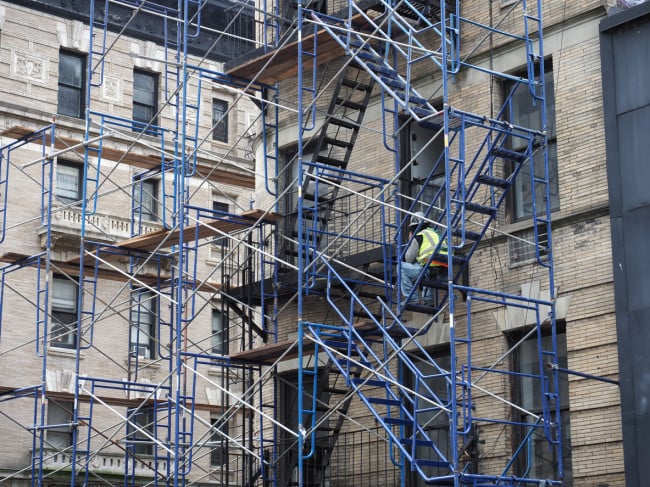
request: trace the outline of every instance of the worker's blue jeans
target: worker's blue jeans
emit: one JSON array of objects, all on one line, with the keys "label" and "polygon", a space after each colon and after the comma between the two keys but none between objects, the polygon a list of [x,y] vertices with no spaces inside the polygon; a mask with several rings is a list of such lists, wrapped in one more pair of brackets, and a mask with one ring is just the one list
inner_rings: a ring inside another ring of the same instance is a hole
[{"label": "worker's blue jeans", "polygon": [[[401,269],[400,288],[402,296],[402,302],[404,302],[413,289],[415,282],[422,272],[423,270],[423,266],[417,263],[413,263],[403,262],[401,265]],[[420,302],[419,290],[416,289],[408,302]],[[423,288],[424,294],[423,301],[431,301],[431,290],[427,288]]]}]

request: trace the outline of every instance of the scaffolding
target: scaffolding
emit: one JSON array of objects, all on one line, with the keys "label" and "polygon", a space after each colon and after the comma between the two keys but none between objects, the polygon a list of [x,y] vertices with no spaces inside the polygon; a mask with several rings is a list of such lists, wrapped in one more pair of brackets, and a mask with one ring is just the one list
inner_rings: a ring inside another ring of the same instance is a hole
[{"label": "scaffolding", "polygon": [[[3,388],[2,403],[30,404],[31,459],[25,470],[37,486],[64,472],[71,485],[120,481],[126,485],[185,485],[215,482],[221,485],[440,485],[509,486],[562,484],[562,429],[553,275],[541,1],[515,1],[500,23],[465,16],[460,0],[433,2],[379,0],[341,3],[336,10],[318,2],[291,4],[262,2],[254,7],[259,47],[219,71],[190,56],[189,47],[204,32],[200,14],[209,1],[90,0],[85,129],[80,141],[60,133],[57,122],[37,130],[15,127],[1,134],[16,140],[1,148],[2,239],[11,234],[11,175],[39,167],[41,252],[32,255],[3,253],[1,304],[6,310],[12,293],[34,308],[33,352],[42,363],[40,375],[29,384]],[[110,53],[111,8],[160,19],[164,55],[161,90],[172,123],[125,119],[96,109],[92,94],[106,82],[104,67]],[[546,273],[547,296],[542,298],[471,285],[468,277],[473,258],[492,231],[515,183],[529,186],[535,260]],[[256,174],[248,174],[209,154],[201,128],[203,92],[217,85],[257,104],[260,114]],[[514,370],[505,363],[510,350],[489,363],[474,346],[481,326],[473,317],[484,304],[519,311],[533,324],[524,338],[534,342],[538,360],[529,371]],[[62,257],[57,248],[57,216],[67,208],[54,205],[56,159],[72,152],[83,160],[80,202],[70,205],[79,216],[78,248],[73,256]],[[127,235],[117,241],[98,238],[96,213],[113,174],[104,161],[114,161],[137,168],[125,190],[132,205]],[[124,377],[89,373],[84,358],[92,350],[102,350],[102,320],[120,314],[129,330]],[[470,70],[511,87],[501,105],[486,115],[454,107],[453,80]],[[218,181],[253,190],[258,207],[235,213],[211,207],[195,199],[194,182]],[[412,192],[404,191],[403,176],[414,168],[418,154],[406,155],[400,133],[407,124],[427,130],[440,149]],[[466,39],[523,45],[526,71],[520,75],[498,72],[488,63],[476,61]],[[425,224],[436,229],[441,238],[419,272],[410,295],[399,294],[406,249]],[[65,391],[52,387],[51,350],[56,339],[64,341],[75,364]],[[75,285],[75,317],[63,335],[52,281],[63,276]],[[352,156],[369,133],[392,163],[390,171],[364,170]],[[189,337],[190,330],[199,328],[215,294],[228,330],[216,349],[209,328],[202,337]],[[557,467],[551,477],[535,477],[526,457],[533,442],[547,449]],[[512,99],[524,93],[541,116],[527,127],[513,123]],[[147,181],[158,181],[159,225],[147,225]],[[510,398],[499,384],[521,380],[542,408],[532,412],[530,398]],[[222,257],[208,271],[199,265],[197,257],[207,245],[219,245]],[[46,407],[57,400],[70,406],[68,422],[53,423]],[[280,135],[289,126],[296,134],[291,154],[281,153]],[[445,359],[433,352],[427,337],[435,332],[444,335]],[[40,157],[28,164],[13,162],[25,147],[39,147]],[[70,431],[70,446],[58,450],[48,431]],[[140,324],[151,316],[156,340],[144,342]],[[479,462],[479,443],[500,453]],[[424,221],[409,234],[410,217],[421,211]],[[35,291],[26,298],[17,282],[33,281]],[[202,467],[205,456],[216,453],[218,469]],[[148,379],[153,356],[160,380]],[[371,457],[376,477],[362,470]],[[114,418],[109,426],[96,420],[101,414]],[[434,80],[434,92],[421,81],[425,75]],[[2,335],[13,325],[3,318]],[[254,8],[246,2],[236,3],[243,10]],[[506,442],[495,426],[508,432]]]}]

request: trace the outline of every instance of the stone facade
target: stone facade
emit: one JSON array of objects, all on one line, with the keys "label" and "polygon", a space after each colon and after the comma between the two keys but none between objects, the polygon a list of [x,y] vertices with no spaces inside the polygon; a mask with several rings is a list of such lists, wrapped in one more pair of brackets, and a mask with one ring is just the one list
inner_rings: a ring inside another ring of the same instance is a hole
[{"label": "stone facade", "polygon": [[[166,358],[173,347],[169,325],[157,329],[153,350],[134,352],[129,276],[135,277],[134,285],[152,274],[168,279],[177,263],[172,256],[161,257],[159,269],[155,259],[140,268],[129,266],[129,256],[113,257],[102,253],[114,275],[108,280],[102,270],[93,291],[93,255],[87,246],[84,307],[80,352],[42,340],[47,315],[53,305],[52,289],[58,276],[75,283],[79,270],[65,263],[79,258],[81,234],[85,240],[114,245],[138,234],[131,215],[133,177],[145,169],[132,164],[133,158],[152,166],[173,155],[175,140],[138,134],[130,129],[134,101],[133,73],[136,68],[158,77],[159,126],[174,130],[178,112],[172,92],[178,83],[176,70],[168,68],[162,46],[108,32],[106,57],[93,76],[88,135],[94,148],[88,152],[88,195],[97,190],[97,198],[82,209],[79,204],[67,204],[58,198],[57,170],[64,163],[83,170],[84,150],[68,148],[84,141],[85,119],[57,114],[61,50],[85,56],[91,51],[89,26],[79,21],[55,16],[38,9],[0,1],[1,36],[0,71],[2,98],[0,102],[0,144],[3,148],[2,171],[10,174],[3,182],[3,241],[0,248],[5,262],[13,262],[18,254],[25,256],[42,255],[41,266],[30,264],[4,274],[0,366],[4,372],[1,386],[4,397],[0,427],[5,440],[0,448],[0,478],[9,477],[11,485],[31,485],[32,454],[38,459],[39,438],[46,438],[43,453],[43,485],[68,481],[73,449],[56,447],[55,434],[69,434],[75,428],[63,423],[54,432],[38,429],[32,437],[33,427],[52,420],[47,418],[53,404],[69,408],[78,383],[79,405],[77,464],[89,462],[90,482],[103,478],[120,484],[127,469],[142,483],[174,467],[166,458],[169,432],[157,431],[159,459],[144,452],[130,468],[125,465],[127,407],[133,408],[148,396],[164,399],[173,389],[173,360]],[[246,179],[253,169],[248,128],[259,112],[252,102],[218,85],[189,77],[187,133],[197,135],[195,164],[203,171],[214,170]],[[209,424],[223,413],[224,396],[219,388],[228,383],[232,394],[241,393],[241,384],[214,365],[194,365],[200,376],[181,374],[191,381],[198,379],[192,402],[199,406],[193,428],[198,442],[210,441]],[[212,211],[214,202],[225,204],[234,215],[250,209],[253,181],[242,186],[232,179],[220,179],[201,174],[187,179],[188,204]],[[184,332],[187,352],[211,353],[213,345],[213,309],[221,310],[220,295],[216,290],[197,292]],[[152,176],[157,192],[153,218],[144,219],[140,234],[158,231],[172,224],[173,179],[169,173]],[[198,241],[196,262],[189,267],[200,282],[219,283],[223,274],[214,268],[223,260],[226,248],[212,243],[212,238]],[[210,461],[211,446],[198,447],[193,478],[206,483],[232,475]],[[228,102],[227,142],[211,137],[213,98]],[[160,288],[160,314],[169,317],[175,296]],[[47,136],[16,147],[18,136],[42,129]],[[187,61],[218,73],[222,64],[190,57]],[[16,399],[16,390],[42,386],[34,396]],[[240,419],[233,417],[229,433],[238,435]],[[156,422],[165,425],[170,413],[161,409]],[[96,149],[99,134],[103,134],[101,159]],[[88,411],[89,398],[96,396],[92,414]],[[49,309],[45,309],[45,290],[49,288]],[[232,337],[241,336],[241,330],[231,330]],[[57,143],[49,145],[53,133]],[[94,306],[93,317],[86,313]]]}]

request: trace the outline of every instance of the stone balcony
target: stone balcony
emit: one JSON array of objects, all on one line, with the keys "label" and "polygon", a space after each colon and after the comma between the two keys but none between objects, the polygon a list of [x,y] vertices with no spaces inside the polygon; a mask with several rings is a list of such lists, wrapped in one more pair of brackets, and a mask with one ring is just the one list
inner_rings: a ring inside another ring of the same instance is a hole
[{"label": "stone balcony", "polygon": [[[129,218],[101,213],[86,215],[85,230],[85,235],[88,240],[106,243],[116,243],[131,237],[131,222]],[[81,232],[82,220],[81,208],[70,206],[54,207],[52,211],[50,240],[52,246],[63,246],[78,245]],[[41,247],[47,248],[47,229],[46,225],[41,225],[38,230]],[[158,230],[162,227],[152,222],[143,224],[142,234]]]}]

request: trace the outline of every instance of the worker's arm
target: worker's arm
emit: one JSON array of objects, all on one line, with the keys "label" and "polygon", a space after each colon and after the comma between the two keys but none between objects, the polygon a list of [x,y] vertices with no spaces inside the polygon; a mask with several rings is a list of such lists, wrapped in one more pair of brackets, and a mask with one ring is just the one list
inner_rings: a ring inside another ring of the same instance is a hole
[{"label": "worker's arm", "polygon": [[403,260],[406,262],[412,263],[416,261],[419,251],[420,244],[418,240],[419,235],[414,238],[413,239],[411,234],[410,237],[411,239]]}]

